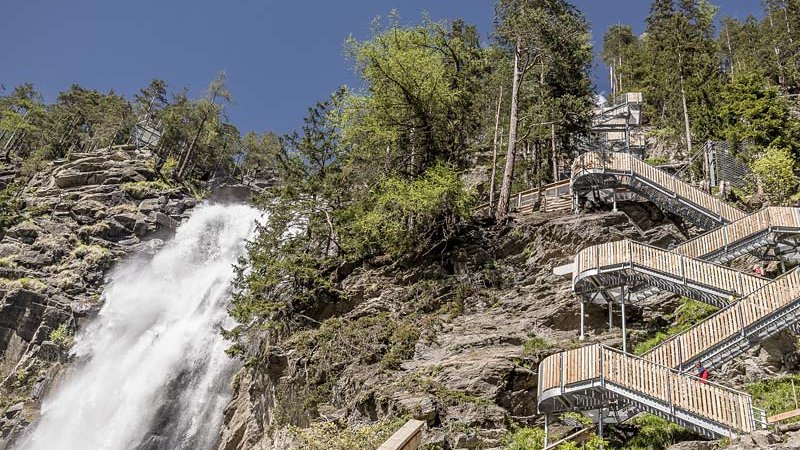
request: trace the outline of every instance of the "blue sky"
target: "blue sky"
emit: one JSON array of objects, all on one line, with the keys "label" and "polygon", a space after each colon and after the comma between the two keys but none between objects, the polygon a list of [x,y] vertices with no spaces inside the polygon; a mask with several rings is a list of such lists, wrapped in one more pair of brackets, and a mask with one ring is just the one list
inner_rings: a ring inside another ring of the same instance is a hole
[{"label": "blue sky", "polygon": [[[485,42],[490,37],[494,1],[464,0],[304,0],[233,0],[224,2],[207,0],[139,0],[132,2],[105,0],[9,0],[0,11],[0,83],[8,88],[29,80],[50,100],[73,83],[104,91],[112,89],[129,97],[153,78],[165,79],[172,88],[187,87],[196,97],[219,70],[225,70],[235,102],[227,111],[231,121],[243,131],[275,130],[283,133],[298,126],[307,108],[342,84],[357,85],[358,81],[343,53],[343,41],[351,34],[358,38],[368,38],[371,19],[397,8],[404,23],[419,21],[422,11],[428,11],[433,19],[460,18],[477,25]],[[628,23],[641,33],[650,0],[573,0],[592,23],[594,39],[601,39],[603,31],[611,24]],[[740,17],[760,12],[760,0],[716,0],[722,14]],[[595,67],[596,83],[600,92],[607,89],[604,67]]]}]

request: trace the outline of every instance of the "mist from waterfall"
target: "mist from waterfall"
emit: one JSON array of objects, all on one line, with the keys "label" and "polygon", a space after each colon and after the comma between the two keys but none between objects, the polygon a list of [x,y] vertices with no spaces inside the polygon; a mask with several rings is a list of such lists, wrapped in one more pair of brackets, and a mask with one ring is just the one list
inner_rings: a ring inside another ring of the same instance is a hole
[{"label": "mist from waterfall", "polygon": [[230,379],[238,364],[224,353],[227,344],[220,335],[220,326],[228,326],[229,285],[235,274],[232,266],[243,253],[246,239],[253,234],[260,212],[245,205],[201,205],[196,208],[189,219],[179,227],[174,237],[150,259],[133,259],[123,263],[112,273],[104,294],[105,302],[97,317],[78,334],[72,352],[76,359],[68,373],[43,402],[42,416],[30,434],[16,447],[20,450],[136,450],[212,449],[217,440],[224,407],[230,396]]}]

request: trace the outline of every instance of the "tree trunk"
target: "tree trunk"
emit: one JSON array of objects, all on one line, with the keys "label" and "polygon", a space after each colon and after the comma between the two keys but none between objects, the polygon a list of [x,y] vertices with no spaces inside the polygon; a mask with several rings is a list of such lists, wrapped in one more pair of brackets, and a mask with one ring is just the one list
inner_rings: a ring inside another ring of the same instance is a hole
[{"label": "tree trunk", "polygon": [[556,145],[555,132],[555,125],[554,122],[551,126],[551,145],[552,153],[553,175],[553,182],[557,182],[559,180],[558,163],[557,149]]},{"label": "tree trunk", "polygon": [[494,132],[492,165],[490,178],[489,201],[490,212],[494,210],[495,202],[495,187],[496,169],[498,149],[499,128],[501,107],[503,90],[501,85],[496,110],[496,118]]},{"label": "tree trunk", "polygon": [[730,58],[731,66],[731,74],[733,75],[735,72],[735,63],[734,56],[730,39],[729,28],[729,26],[726,26],[725,29],[727,45],[728,50]]},{"label": "tree trunk", "polygon": [[520,66],[521,43],[518,39],[515,50],[514,69],[512,87],[509,134],[503,179],[500,192],[500,196],[495,214],[495,218],[502,219],[508,215],[515,160],[515,155],[517,135],[518,115],[518,102],[519,92],[522,76],[522,71]]},{"label": "tree trunk", "polygon": [[207,120],[205,116],[199,125],[198,130],[186,152],[183,159],[180,164],[178,169],[177,176],[178,179],[182,179],[187,164],[193,151],[194,147],[202,132]]},{"label": "tree trunk", "polygon": [[691,161],[692,151],[691,125],[688,110],[686,97],[684,77],[681,69],[680,79],[681,85],[681,89],[682,103],[684,118],[685,129],[687,144],[688,153],[687,157],[687,161]]}]

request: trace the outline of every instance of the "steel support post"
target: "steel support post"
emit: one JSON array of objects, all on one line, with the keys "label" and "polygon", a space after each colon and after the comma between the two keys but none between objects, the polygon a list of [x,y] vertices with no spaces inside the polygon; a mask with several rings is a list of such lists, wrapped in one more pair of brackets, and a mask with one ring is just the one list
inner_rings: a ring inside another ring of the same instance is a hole
[{"label": "steel support post", "polygon": [[627,354],[627,343],[626,322],[626,314],[625,307],[626,299],[624,294],[627,290],[627,288],[623,287],[623,293],[621,296],[621,318],[622,336],[622,340],[623,352]]},{"label": "steel support post", "polygon": [[545,414],[544,421],[544,448],[547,448],[549,445],[549,414]]},{"label": "steel support post", "polygon": [[612,212],[618,212],[617,205],[617,188],[615,187],[613,188],[612,189],[612,193],[613,205]]},{"label": "steel support post", "polygon": [[582,298],[580,304],[580,333],[579,340],[583,341],[585,338],[585,302]]}]

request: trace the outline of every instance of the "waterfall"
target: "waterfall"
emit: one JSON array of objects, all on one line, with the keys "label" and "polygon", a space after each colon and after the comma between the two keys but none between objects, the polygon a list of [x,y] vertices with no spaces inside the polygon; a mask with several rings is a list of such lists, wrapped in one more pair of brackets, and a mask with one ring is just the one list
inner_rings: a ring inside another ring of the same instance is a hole
[{"label": "waterfall", "polygon": [[20,450],[139,450],[210,449],[216,444],[224,407],[230,396],[229,383],[238,364],[224,353],[227,344],[220,334],[220,326],[228,326],[229,285],[234,275],[233,265],[244,252],[245,241],[253,232],[260,213],[247,205],[203,205],[197,207],[187,221],[179,227],[174,237],[150,259],[133,259],[120,264],[112,273],[104,294],[105,302],[96,318],[77,335],[72,351],[75,361],[69,371],[43,402],[41,417],[29,435],[16,447]]}]

